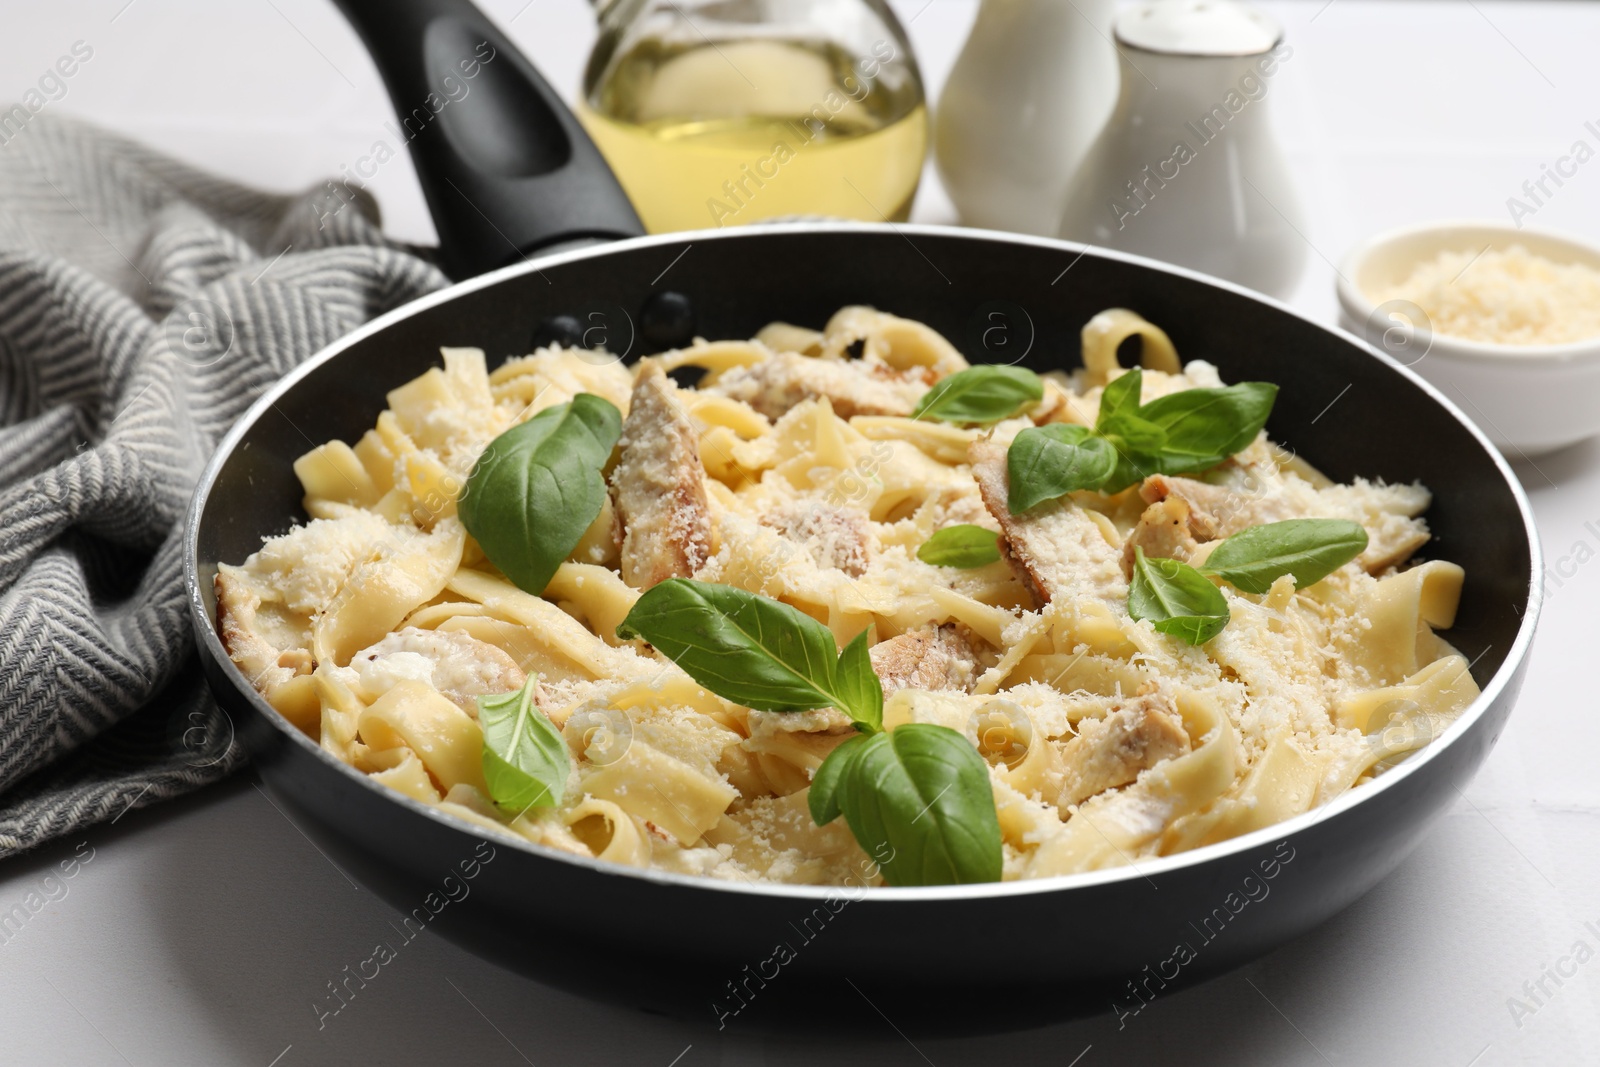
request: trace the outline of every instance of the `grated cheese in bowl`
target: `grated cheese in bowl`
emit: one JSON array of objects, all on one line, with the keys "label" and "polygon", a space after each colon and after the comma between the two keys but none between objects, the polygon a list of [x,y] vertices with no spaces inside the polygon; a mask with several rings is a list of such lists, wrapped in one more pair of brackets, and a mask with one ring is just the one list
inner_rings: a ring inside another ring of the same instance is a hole
[{"label": "grated cheese in bowl", "polygon": [[1407,300],[1419,306],[1431,322],[1432,332],[1475,342],[1520,346],[1565,344],[1600,337],[1600,271],[1580,263],[1561,263],[1530,252],[1519,244],[1501,251],[1492,249],[1479,254],[1446,251],[1416,265],[1405,279],[1371,296],[1379,303],[1397,299]]}]

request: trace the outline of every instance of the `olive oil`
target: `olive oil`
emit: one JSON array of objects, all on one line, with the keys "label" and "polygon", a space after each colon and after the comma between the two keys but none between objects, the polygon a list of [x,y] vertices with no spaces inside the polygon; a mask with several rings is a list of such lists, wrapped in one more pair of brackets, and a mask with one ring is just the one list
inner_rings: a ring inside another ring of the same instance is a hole
[{"label": "olive oil", "polygon": [[920,178],[927,142],[926,112],[916,74],[894,66],[894,47],[884,42],[875,54],[855,58],[828,44],[774,40],[747,40],[679,45],[647,40],[607,65],[579,111],[582,122],[610,164],[650,232],[729,226],[785,215],[821,215],[877,221],[906,219]]}]

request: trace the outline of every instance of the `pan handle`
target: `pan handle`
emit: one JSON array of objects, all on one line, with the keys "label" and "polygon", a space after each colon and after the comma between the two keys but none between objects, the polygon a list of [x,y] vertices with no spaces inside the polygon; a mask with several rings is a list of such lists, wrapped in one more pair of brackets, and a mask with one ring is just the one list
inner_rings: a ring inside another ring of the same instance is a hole
[{"label": "pan handle", "polygon": [[529,62],[469,0],[335,0],[373,55],[398,117],[390,131],[407,142],[439,237],[443,268],[456,279],[467,277],[564,245],[640,236],[644,231],[636,213],[600,153],[565,105]]}]

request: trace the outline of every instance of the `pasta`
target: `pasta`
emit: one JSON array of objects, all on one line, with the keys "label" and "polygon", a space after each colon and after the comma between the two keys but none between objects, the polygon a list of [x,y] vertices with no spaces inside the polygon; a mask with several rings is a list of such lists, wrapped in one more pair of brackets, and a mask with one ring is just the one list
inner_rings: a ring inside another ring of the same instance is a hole
[{"label": "pasta", "polygon": [[[1181,363],[1167,334],[1124,308],[1100,313],[1084,328],[1083,370],[1046,375],[1041,398],[986,428],[914,418],[919,399],[968,363],[928,326],[864,307],[848,307],[818,331],[776,322],[750,341],[703,341],[629,366],[550,346],[489,372],[478,349],[445,348],[442,365],[393,391],[373,430],[353,444],[330,441],[296,463],[309,519],[218,574],[219,627],[233,660],[272,706],[331,754],[387,787],[498,833],[609,862],[720,878],[853,885],[872,864],[841,821],[816,826],[805,799],[818,767],[855,729],[839,710],[755,711],[712,693],[642,641],[619,639],[617,629],[645,590],[672,576],[723,584],[783,602],[827,627],[841,647],[865,631],[884,696],[884,728],[930,723],[962,732],[988,763],[1008,880],[1111,868],[1227,839],[1306,812],[1367,781],[1439,734],[1478,694],[1465,659],[1436,632],[1451,626],[1465,575],[1449,561],[1410,562],[1429,539],[1422,485],[1336,484],[1261,435],[1223,463],[1191,475],[1153,475],[1118,493],[1077,492],[1017,516],[1005,508],[1005,450],[1021,431],[1040,425],[1094,426],[1105,390],[1123,377],[1117,346],[1135,336],[1143,347],[1143,399],[1222,385],[1212,365]],[[626,417],[601,511],[540,596],[522,590],[497,570],[467,531],[456,505],[479,456],[497,435],[585,392],[608,400]],[[1368,533],[1361,555],[1304,589],[1285,575],[1257,594],[1222,584],[1230,621],[1213,639],[1193,646],[1134,618],[1127,605],[1134,551],[1201,565],[1225,537],[1260,524],[1307,517],[1350,519]],[[476,696],[512,692],[536,676],[535,703],[566,742],[573,766],[560,804],[511,813],[490,802]],[[994,531],[1004,558],[962,570],[921,561],[918,547],[956,523]],[[685,370],[703,375],[693,389],[674,381]]]}]

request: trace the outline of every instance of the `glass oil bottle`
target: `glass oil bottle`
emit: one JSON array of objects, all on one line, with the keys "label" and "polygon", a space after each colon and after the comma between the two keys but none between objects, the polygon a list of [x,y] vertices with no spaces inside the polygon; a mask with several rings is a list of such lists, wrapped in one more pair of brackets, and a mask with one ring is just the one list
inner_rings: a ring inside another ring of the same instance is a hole
[{"label": "glass oil bottle", "polygon": [[600,37],[588,64],[579,115],[651,232],[730,226],[776,217],[805,215],[895,222],[907,219],[920,178],[927,145],[927,119],[920,73],[903,32],[883,0],[613,0],[600,11]]}]

